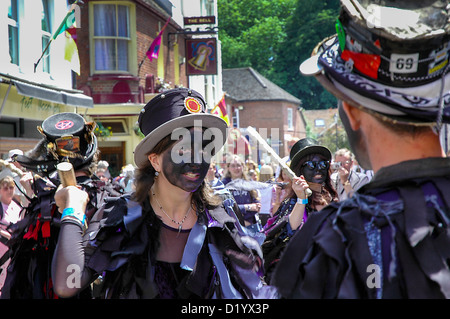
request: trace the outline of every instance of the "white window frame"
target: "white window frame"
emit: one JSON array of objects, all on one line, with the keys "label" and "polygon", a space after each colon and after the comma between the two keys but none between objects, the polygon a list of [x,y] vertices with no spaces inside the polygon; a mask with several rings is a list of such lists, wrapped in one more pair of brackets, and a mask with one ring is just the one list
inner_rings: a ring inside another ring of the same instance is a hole
[{"label": "white window frame", "polygon": [[293,115],[294,113],[292,108],[288,108],[287,111],[287,120],[288,130],[293,131],[294,129],[294,124]]},{"label": "white window frame", "polygon": [[[129,1],[89,1],[90,13],[90,34],[91,74],[130,74],[137,75],[136,40],[136,22],[135,5]],[[118,33],[119,32],[118,28],[119,24],[116,22],[115,26],[116,32],[115,36],[95,36],[95,25],[94,21],[96,6],[100,6],[102,5],[114,5],[115,7],[116,21],[118,21],[119,10],[116,9],[120,6],[127,7],[127,17],[128,21],[127,30],[127,36],[119,36]],[[96,64],[96,40],[114,40],[115,58],[113,58],[114,68],[98,68]],[[126,70],[119,70],[119,54],[118,41],[127,41],[127,66]]]},{"label": "white window frame", "polygon": [[[13,58],[10,54],[9,55],[11,59],[10,63],[13,65],[20,66],[20,42],[19,44],[20,33],[19,26],[20,28],[19,19],[20,13],[19,15],[20,5],[19,0],[10,0],[11,4],[14,3],[16,4],[16,20],[15,20],[7,14],[6,19],[7,17],[8,33],[8,47],[9,47],[11,43],[9,40],[10,35],[9,33],[11,28],[16,30],[16,43],[16,52],[16,56],[17,62],[16,64],[13,60],[12,62]],[[9,53],[10,53],[11,49],[10,47],[9,49]]]}]

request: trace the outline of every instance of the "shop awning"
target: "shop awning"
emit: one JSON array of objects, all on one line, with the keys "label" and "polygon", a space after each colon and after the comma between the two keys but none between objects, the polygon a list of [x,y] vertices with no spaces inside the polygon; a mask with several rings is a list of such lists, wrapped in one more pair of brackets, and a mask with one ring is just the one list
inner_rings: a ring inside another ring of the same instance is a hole
[{"label": "shop awning", "polygon": [[65,90],[59,90],[41,86],[34,85],[26,83],[16,80],[10,80],[16,87],[18,93],[25,96],[37,98],[42,100],[74,106],[76,107],[93,108],[93,100],[92,98],[81,93],[69,92]]},{"label": "shop awning", "polygon": [[36,83],[20,79],[12,76],[1,74],[0,83],[13,85],[16,87],[17,93],[23,96],[30,97],[50,102],[76,107],[93,108],[93,99],[79,90],[63,89],[44,84]]}]

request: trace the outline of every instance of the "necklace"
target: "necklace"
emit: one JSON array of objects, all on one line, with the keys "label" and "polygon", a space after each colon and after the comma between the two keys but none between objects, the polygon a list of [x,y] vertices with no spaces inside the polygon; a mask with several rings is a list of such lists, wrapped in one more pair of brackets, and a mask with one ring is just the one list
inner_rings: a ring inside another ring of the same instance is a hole
[{"label": "necklace", "polygon": [[151,188],[152,194],[154,197],[160,209],[174,224],[178,225],[178,231],[179,233],[182,229],[182,225],[188,216],[191,210],[191,207],[189,207],[189,208],[182,220],[179,222],[170,217],[164,210],[162,206],[159,202],[153,189],[154,188]]}]

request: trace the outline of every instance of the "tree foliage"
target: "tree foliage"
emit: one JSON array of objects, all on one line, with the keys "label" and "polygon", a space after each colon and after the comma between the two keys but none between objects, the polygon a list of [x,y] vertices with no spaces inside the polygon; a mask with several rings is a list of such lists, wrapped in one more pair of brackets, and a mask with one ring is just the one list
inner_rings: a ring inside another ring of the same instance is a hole
[{"label": "tree foliage", "polygon": [[320,109],[336,106],[336,99],[323,89],[315,79],[302,76],[298,68],[301,62],[308,58],[316,44],[326,37],[335,33],[334,23],[338,14],[339,0],[255,0],[250,1],[234,0],[218,0],[218,8],[219,38],[222,43],[222,59],[224,68],[252,67],[269,79],[290,93],[303,101],[303,106],[307,109]]}]

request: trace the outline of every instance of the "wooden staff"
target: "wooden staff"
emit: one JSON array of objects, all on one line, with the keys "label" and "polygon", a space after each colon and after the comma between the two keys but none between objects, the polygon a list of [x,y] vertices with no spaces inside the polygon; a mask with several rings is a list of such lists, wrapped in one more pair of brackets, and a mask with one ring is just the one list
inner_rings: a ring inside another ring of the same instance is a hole
[{"label": "wooden staff", "polygon": [[78,184],[77,183],[74,171],[73,166],[70,162],[63,162],[56,165],[60,180],[63,187],[71,186],[75,186]]},{"label": "wooden staff", "polygon": [[[297,177],[296,175],[290,168],[267,143],[261,136],[253,127],[249,126],[248,128],[247,126],[247,132],[258,141],[259,144],[264,150],[268,152],[273,159],[280,165],[282,170],[289,176],[289,178],[293,179]],[[308,188],[304,190],[307,196],[311,196],[312,195],[312,191]]]}]

